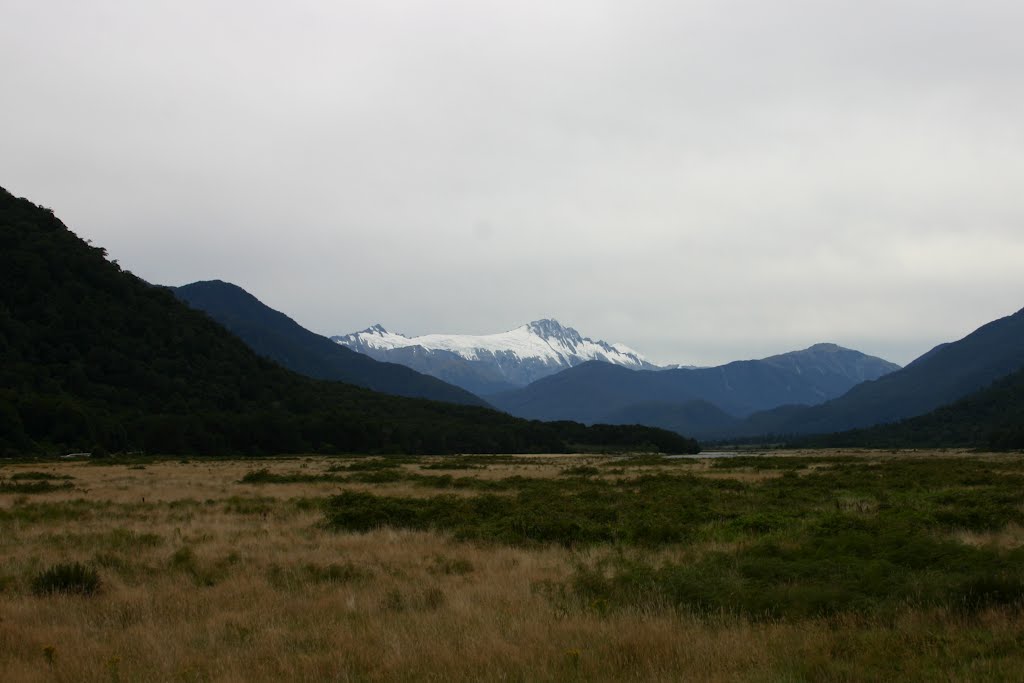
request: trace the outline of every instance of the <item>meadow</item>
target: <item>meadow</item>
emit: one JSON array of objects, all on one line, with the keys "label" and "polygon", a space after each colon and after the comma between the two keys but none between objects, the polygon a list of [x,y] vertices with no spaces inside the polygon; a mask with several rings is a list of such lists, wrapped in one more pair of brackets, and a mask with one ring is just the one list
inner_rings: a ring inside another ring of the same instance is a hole
[{"label": "meadow", "polygon": [[0,462],[0,681],[421,681],[535,680],[714,681],[1020,680],[1024,665],[1024,462],[1020,454],[832,450],[754,453],[732,458],[668,458],[641,455],[370,457],[288,457],[249,459],[134,459]]}]

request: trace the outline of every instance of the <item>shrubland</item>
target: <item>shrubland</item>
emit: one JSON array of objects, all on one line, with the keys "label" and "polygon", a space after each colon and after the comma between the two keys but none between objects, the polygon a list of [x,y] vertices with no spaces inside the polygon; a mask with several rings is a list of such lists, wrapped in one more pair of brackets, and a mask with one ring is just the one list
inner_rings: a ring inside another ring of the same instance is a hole
[{"label": "shrubland", "polygon": [[59,463],[39,461],[0,464],[0,480],[17,482],[48,481],[63,485],[49,490],[0,492],[0,677],[4,680],[749,680],[1016,680],[1024,666],[1024,463],[1019,456],[953,453],[806,452],[716,459],[604,456],[296,457],[253,460],[193,459]]}]

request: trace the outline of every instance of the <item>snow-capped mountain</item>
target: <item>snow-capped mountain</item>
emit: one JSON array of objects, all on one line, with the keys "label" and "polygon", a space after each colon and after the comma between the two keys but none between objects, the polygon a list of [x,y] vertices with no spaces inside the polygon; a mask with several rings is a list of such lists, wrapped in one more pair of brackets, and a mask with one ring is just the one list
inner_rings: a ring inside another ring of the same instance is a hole
[{"label": "snow-capped mountain", "polygon": [[541,319],[503,333],[483,335],[432,334],[414,337],[389,332],[380,325],[375,325],[363,331],[331,338],[336,342],[380,360],[399,363],[467,389],[481,396],[526,385],[535,380],[588,361],[602,361],[633,369],[658,369],[640,354],[626,346],[583,337],[579,332],[552,319]]}]

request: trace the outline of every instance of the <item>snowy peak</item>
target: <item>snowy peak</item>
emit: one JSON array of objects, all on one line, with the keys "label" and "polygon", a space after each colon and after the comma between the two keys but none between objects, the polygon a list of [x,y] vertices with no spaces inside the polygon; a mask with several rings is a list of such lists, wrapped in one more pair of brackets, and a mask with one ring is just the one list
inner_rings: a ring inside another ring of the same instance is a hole
[{"label": "snowy peak", "polygon": [[531,322],[524,326],[529,332],[545,340],[556,339],[566,342],[581,343],[582,337],[575,329],[561,325],[556,319],[542,319]]},{"label": "snowy peak", "polygon": [[381,349],[393,349],[418,346],[424,349],[448,351],[469,360],[477,360],[482,353],[509,354],[521,359],[539,359],[569,366],[592,360],[600,360],[630,367],[654,367],[641,354],[622,344],[613,344],[584,337],[573,328],[564,326],[555,319],[541,319],[506,332],[486,335],[431,334],[411,337],[387,331],[382,325],[376,324],[360,332],[331,338],[338,343],[352,347],[369,347]]},{"label": "snowy peak", "polygon": [[654,369],[654,365],[650,363],[638,352],[623,344],[613,344],[584,337],[576,330],[571,327],[564,326],[555,319],[541,319],[527,324],[522,329],[546,342],[557,355],[566,361],[567,367],[591,360],[599,360],[635,369],[639,368]]},{"label": "snowy peak", "polygon": [[[410,340],[403,335],[389,332],[380,324],[375,324],[362,331],[341,337],[332,337],[332,340],[340,344],[354,348],[361,345],[379,349],[399,348],[409,345]],[[363,349],[355,349],[364,352]]]},{"label": "snowy peak", "polygon": [[[496,391],[524,385],[543,377],[587,361],[603,361],[634,369],[652,369],[656,367],[631,348],[585,337],[576,330],[553,319],[539,319],[506,332],[482,335],[432,334],[410,337],[388,331],[379,323],[361,332],[333,337],[334,341],[378,359],[401,363],[468,388],[472,384],[471,391],[488,393],[476,382],[482,374],[495,384],[489,389]],[[469,376],[460,383],[456,378]]]}]

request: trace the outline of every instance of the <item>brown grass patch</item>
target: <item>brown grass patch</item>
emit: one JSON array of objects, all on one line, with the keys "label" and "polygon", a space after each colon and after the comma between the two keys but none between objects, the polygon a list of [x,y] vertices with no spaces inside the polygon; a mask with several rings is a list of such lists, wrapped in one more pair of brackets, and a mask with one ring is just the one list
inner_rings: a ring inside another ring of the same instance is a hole
[{"label": "brown grass patch", "polygon": [[1012,549],[1024,546],[1024,527],[1016,524],[1011,524],[999,530],[984,532],[964,530],[957,531],[953,534],[953,538],[963,543],[977,547],[990,546],[1005,549]]}]

